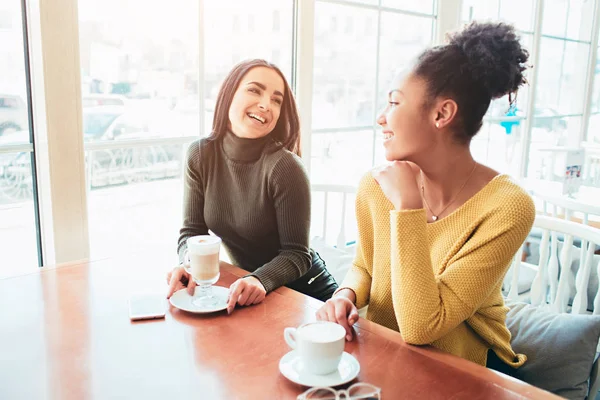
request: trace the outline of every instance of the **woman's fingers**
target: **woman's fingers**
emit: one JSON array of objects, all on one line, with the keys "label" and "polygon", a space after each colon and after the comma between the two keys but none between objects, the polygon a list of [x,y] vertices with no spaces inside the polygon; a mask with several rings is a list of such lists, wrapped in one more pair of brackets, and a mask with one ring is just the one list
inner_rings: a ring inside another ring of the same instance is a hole
[{"label": "woman's fingers", "polygon": [[326,307],[324,311],[326,312],[326,321],[334,322],[338,322],[337,321],[335,314],[335,307],[333,303],[331,302],[327,303],[326,302]]},{"label": "woman's fingers", "polygon": [[257,304],[263,302],[266,298],[266,292],[262,291],[259,291],[258,295],[254,303],[255,304]]},{"label": "woman's fingers", "polygon": [[187,287],[189,295],[190,293],[193,297],[196,285],[189,275],[185,272],[184,268],[180,266],[175,268],[167,274],[167,282],[169,286],[167,294],[167,298],[169,298],[177,291]]},{"label": "woman's fingers", "polygon": [[185,285],[182,284],[184,283],[179,282],[176,286],[173,293],[171,295],[175,293],[180,290],[185,289]]},{"label": "woman's fingers", "polygon": [[242,306],[253,304],[247,300],[254,294],[255,290],[253,290],[254,288],[250,285],[246,285],[238,299],[238,304]]},{"label": "woman's fingers", "polygon": [[359,318],[358,311],[356,308],[357,307],[352,307],[352,309],[348,317],[348,322],[351,326],[352,325],[357,322]]},{"label": "woman's fingers", "polygon": [[353,336],[351,325],[349,325],[349,322],[347,305],[345,302],[339,301],[335,305],[335,309],[334,313],[335,313],[336,322],[343,327],[346,331],[346,340],[351,341]]},{"label": "woman's fingers", "polygon": [[195,292],[196,284],[194,280],[192,279],[188,279],[187,288],[188,294],[192,296],[194,296]]},{"label": "woman's fingers", "polygon": [[254,296],[251,300],[249,300],[248,304],[258,304],[264,301],[266,297],[266,293],[260,290],[256,290],[256,292]]},{"label": "woman's fingers", "polygon": [[260,303],[260,301],[258,301],[260,293],[257,292],[259,291],[254,291],[248,298],[246,302],[247,305],[251,305]]},{"label": "woman's fingers", "polygon": [[245,286],[245,282],[241,279],[236,280],[230,287],[229,297],[227,304],[227,311],[229,315],[232,312]]},{"label": "woman's fingers", "polygon": [[349,300],[340,298],[335,298],[327,301],[316,313],[316,319],[319,321],[328,321],[337,323],[345,329],[346,333],[346,340],[351,341],[354,335],[352,326],[358,319],[358,314],[356,308]]},{"label": "woman's fingers", "polygon": [[180,269],[176,268],[168,275],[170,279],[169,282],[169,287],[166,298],[170,298],[176,290],[179,290],[177,285],[182,285],[181,283],[181,279],[182,273]]}]

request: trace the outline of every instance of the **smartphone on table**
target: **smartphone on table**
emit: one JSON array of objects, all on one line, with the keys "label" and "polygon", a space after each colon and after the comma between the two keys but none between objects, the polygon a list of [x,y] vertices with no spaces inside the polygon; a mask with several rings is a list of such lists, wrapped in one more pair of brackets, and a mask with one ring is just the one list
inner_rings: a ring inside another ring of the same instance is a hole
[{"label": "smartphone on table", "polygon": [[139,295],[133,295],[129,300],[129,316],[131,321],[154,319],[164,318],[166,313],[166,301],[164,297],[156,294],[141,294]]}]

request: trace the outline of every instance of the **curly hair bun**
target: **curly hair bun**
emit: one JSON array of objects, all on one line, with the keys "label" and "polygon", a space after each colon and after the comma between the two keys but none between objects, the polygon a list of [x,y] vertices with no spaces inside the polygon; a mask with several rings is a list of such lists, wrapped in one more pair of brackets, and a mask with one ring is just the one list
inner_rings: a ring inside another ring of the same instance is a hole
[{"label": "curly hair bun", "polygon": [[513,26],[503,23],[483,23],[473,22],[460,31],[448,35],[449,46],[455,46],[461,50],[468,60],[465,66],[469,71],[473,80],[483,86],[492,98],[498,98],[516,91],[519,87],[527,82],[524,73],[529,55],[528,51],[521,47],[518,36]]}]

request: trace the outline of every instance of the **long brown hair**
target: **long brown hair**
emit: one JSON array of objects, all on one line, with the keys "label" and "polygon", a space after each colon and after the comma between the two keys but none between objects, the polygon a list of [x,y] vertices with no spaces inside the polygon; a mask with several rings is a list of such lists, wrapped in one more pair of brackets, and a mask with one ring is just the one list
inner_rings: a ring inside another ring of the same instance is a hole
[{"label": "long brown hair", "polygon": [[252,69],[258,67],[265,67],[274,70],[283,79],[285,91],[279,118],[273,130],[269,135],[282,147],[300,156],[301,156],[300,122],[296,103],[290,88],[285,77],[281,71],[276,65],[261,59],[254,59],[244,61],[234,66],[223,82],[218,95],[216,103],[212,129],[209,139],[215,140],[220,138],[225,134],[228,129],[229,121],[229,110],[235,93],[243,77]]}]

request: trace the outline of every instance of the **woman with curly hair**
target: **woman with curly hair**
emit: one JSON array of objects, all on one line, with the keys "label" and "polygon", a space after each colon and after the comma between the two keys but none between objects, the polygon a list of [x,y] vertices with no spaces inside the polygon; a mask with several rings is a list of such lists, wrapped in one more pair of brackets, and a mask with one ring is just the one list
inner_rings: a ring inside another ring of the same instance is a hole
[{"label": "woman with curly hair", "polygon": [[387,106],[377,121],[383,130],[385,152],[389,165],[374,170],[362,179],[357,196],[356,206],[359,234],[357,255],[348,275],[335,294],[317,313],[317,319],[339,322],[347,329],[347,339],[352,340],[351,326],[358,318],[357,309],[369,305],[366,318],[399,332],[407,343],[419,345],[429,344],[460,357],[507,372],[522,365],[527,358],[513,351],[505,321],[507,312],[501,292],[502,280],[514,256],[531,229],[535,215],[534,204],[528,194],[509,177],[475,161],[470,151],[470,142],[482,125],[482,120],[492,100],[508,94],[512,103],[519,87],[527,82],[524,76],[528,53],[521,45],[513,27],[502,23],[474,23],[450,37],[447,44],[426,50],[419,58],[409,74],[396,81],[389,92]]}]

